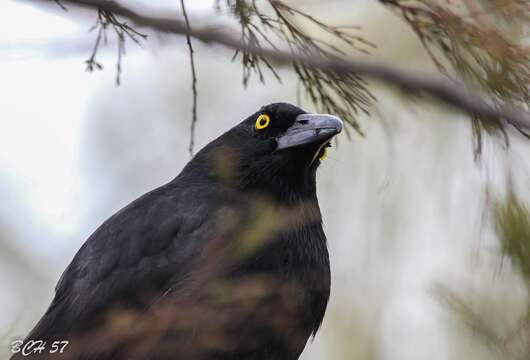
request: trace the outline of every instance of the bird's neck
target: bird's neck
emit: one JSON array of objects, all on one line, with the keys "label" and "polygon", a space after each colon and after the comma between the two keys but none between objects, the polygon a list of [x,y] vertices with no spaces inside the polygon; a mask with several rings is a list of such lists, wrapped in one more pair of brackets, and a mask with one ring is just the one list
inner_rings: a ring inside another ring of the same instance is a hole
[{"label": "bird's neck", "polygon": [[316,186],[312,180],[313,179],[301,178],[296,179],[290,178],[286,178],[282,176],[270,176],[266,178],[253,176],[242,178],[239,186],[242,191],[248,193],[259,193],[272,199],[277,202],[292,205],[303,202],[311,202],[316,201]]},{"label": "bird's neck", "polygon": [[226,190],[247,193],[257,193],[278,203],[289,205],[295,205],[301,202],[316,202],[316,168],[308,167],[300,163],[287,162],[283,164],[279,163],[270,164],[266,162],[250,161],[223,161],[210,157],[195,158],[184,168],[178,178],[188,178],[195,183],[208,184],[212,186],[225,188]]},{"label": "bird's neck", "polygon": [[278,202],[286,204],[296,204],[302,202],[309,202],[316,201],[316,174],[315,169],[308,168],[298,164],[287,163],[283,165],[278,163],[268,166],[268,164],[251,163],[244,166],[241,172],[242,176],[237,179],[239,188],[245,192],[260,192]]}]

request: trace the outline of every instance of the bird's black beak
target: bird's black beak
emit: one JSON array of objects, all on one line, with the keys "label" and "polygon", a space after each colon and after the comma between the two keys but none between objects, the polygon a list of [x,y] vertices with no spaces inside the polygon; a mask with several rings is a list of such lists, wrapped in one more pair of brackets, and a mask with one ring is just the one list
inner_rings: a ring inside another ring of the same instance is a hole
[{"label": "bird's black beak", "polygon": [[341,119],[335,116],[324,114],[302,114],[297,116],[295,123],[283,134],[276,138],[277,142],[277,146],[276,150],[280,150],[309,144],[319,144],[324,145],[334,136],[341,132],[343,124]]}]

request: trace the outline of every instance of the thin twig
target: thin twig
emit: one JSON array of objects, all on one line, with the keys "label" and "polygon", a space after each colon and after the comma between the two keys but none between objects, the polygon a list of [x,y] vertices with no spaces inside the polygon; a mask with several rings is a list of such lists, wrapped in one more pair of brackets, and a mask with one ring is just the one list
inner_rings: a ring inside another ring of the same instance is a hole
[{"label": "thin twig", "polygon": [[190,136],[189,151],[190,157],[193,157],[193,152],[195,136],[195,129],[197,121],[197,100],[198,96],[197,87],[197,80],[195,64],[194,55],[194,51],[190,35],[191,31],[191,27],[186,9],[184,0],[180,0],[181,7],[187,30],[186,35],[187,44],[189,49],[190,65],[191,69],[192,81],[193,105],[192,110],[192,119],[190,127]]},{"label": "thin twig", "polygon": [[95,69],[100,70],[104,67],[101,63],[97,62],[96,58],[101,45],[101,41],[103,38],[103,45],[107,45],[107,31],[109,28],[114,30],[116,34],[118,43],[117,48],[116,81],[116,85],[119,86],[121,82],[122,60],[126,53],[125,47],[125,43],[127,39],[131,40],[140,46],[140,42],[139,38],[146,39],[147,35],[140,33],[130,26],[125,22],[120,22],[112,12],[99,8],[97,9],[97,19],[95,24],[90,29],[90,31],[97,30],[98,34],[90,57],[85,62],[87,65],[87,71],[92,71]]},{"label": "thin twig", "polygon": [[[422,72],[417,70],[409,70],[373,60],[367,61],[359,59],[342,59],[335,57],[314,56],[310,57],[294,54],[289,52],[253,47],[249,44],[243,45],[239,39],[224,31],[217,26],[207,26],[189,29],[181,19],[153,17],[138,13],[112,0],[62,0],[66,3],[76,4],[83,7],[104,9],[122,17],[126,17],[138,25],[148,27],[163,32],[183,35],[188,34],[192,37],[209,44],[219,44],[232,49],[244,48],[248,52],[261,55],[277,66],[290,66],[295,62],[327,71],[332,71],[337,74],[353,74],[370,78],[396,86],[411,95],[428,95],[441,102],[455,107],[471,114],[478,114],[494,123],[502,123],[503,119],[512,125],[523,129],[530,130],[530,114],[516,105],[511,106],[501,105],[494,106],[483,99],[480,92],[470,85],[448,80],[440,76]],[[50,0],[32,0],[33,2],[40,1],[52,1]]]},{"label": "thin twig", "polygon": [[66,7],[62,4],[60,0],[54,0],[57,5],[64,11],[68,11]]}]

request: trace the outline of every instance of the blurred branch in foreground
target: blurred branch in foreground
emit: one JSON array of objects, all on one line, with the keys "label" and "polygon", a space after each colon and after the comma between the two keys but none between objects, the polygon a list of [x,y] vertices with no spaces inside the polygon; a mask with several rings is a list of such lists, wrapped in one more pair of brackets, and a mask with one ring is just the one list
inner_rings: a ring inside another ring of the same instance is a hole
[{"label": "blurred branch in foreground", "polygon": [[[510,318],[511,312],[506,312],[504,307],[497,307],[497,311],[485,311],[484,305],[494,301],[486,295],[480,294],[476,300],[467,299],[453,290],[445,286],[436,287],[437,294],[444,303],[457,313],[460,321],[490,350],[490,354],[495,354],[495,359],[530,359],[530,304],[526,298],[526,306],[521,313],[515,310],[520,315],[514,319]],[[523,282],[528,293],[530,289],[530,212],[512,191],[505,201],[496,203],[494,207],[494,218],[496,229],[502,248],[503,254],[507,256],[513,266],[522,276]],[[511,293],[505,293],[504,297],[511,297]]]},{"label": "blurred branch in foreground", "polygon": [[495,210],[497,231],[501,241],[503,252],[511,259],[514,264],[521,272],[530,289],[530,212],[522,202],[518,199],[516,194],[511,191],[505,203],[498,203]]},{"label": "blurred branch in foreground", "polygon": [[375,61],[366,61],[358,59],[345,59],[331,55],[323,56],[315,52],[312,56],[301,55],[296,52],[265,48],[252,43],[245,42],[232,35],[218,26],[208,26],[188,28],[183,20],[179,19],[153,17],[140,14],[114,1],[96,0],[71,0],[62,2],[111,12],[117,16],[128,18],[139,26],[148,27],[162,32],[183,35],[187,34],[208,44],[218,44],[266,59],[274,66],[291,66],[296,63],[340,76],[347,74],[353,74],[381,81],[397,87],[410,95],[419,96],[426,95],[467,112],[479,116],[490,124],[503,127],[506,122],[521,130],[530,130],[530,114],[516,104],[493,104],[484,98],[483,94],[468,84],[460,83],[417,71],[411,71]]}]

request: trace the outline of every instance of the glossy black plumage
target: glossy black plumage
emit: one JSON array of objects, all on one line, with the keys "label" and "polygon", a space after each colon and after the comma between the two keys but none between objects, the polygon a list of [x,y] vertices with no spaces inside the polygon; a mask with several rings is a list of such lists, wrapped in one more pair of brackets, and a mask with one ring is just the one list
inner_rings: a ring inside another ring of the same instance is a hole
[{"label": "glossy black plumage", "polygon": [[[295,106],[281,103],[266,106],[203,148],[173,181],[142,196],[111,217],[94,232],[77,253],[57,284],[55,297],[45,314],[26,339],[49,341],[68,339],[71,343],[62,358],[87,359],[297,359],[311,334],[315,334],[323,318],[330,291],[329,259],[316,193],[316,169],[320,163],[318,156],[326,142],[319,141],[276,151],[279,137],[286,135],[304,112]],[[263,113],[270,115],[271,122],[267,129],[256,130],[255,121]]]}]

